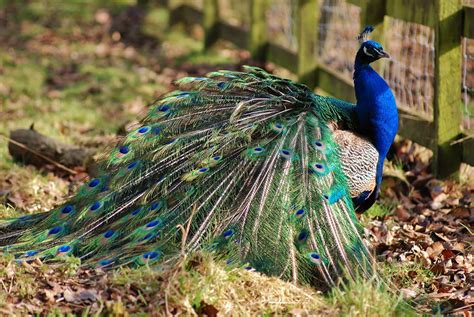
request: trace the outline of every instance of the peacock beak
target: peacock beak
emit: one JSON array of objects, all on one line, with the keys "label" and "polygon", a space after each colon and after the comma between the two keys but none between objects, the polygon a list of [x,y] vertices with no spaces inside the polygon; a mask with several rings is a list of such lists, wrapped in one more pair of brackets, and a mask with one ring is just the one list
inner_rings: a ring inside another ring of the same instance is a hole
[{"label": "peacock beak", "polygon": [[380,58],[386,58],[390,59],[390,55],[386,52],[382,50],[380,53]]}]

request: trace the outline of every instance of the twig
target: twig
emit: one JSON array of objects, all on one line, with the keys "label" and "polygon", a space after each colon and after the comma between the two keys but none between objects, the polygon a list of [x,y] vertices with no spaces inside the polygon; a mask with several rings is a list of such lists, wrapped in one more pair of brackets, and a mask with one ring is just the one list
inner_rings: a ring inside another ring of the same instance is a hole
[{"label": "twig", "polygon": [[465,141],[470,139],[474,138],[474,136],[470,135],[469,135],[467,136],[466,136],[460,139],[454,141],[450,143],[451,146]]},{"label": "twig", "polygon": [[180,224],[176,226],[181,230],[183,235],[181,243],[181,255],[184,256],[185,256],[185,249],[186,245],[187,237],[188,236],[192,220],[197,211],[197,210],[196,206],[194,206],[191,214],[186,225],[186,228],[185,228]]},{"label": "twig", "polygon": [[25,145],[22,143],[16,141],[7,136],[2,133],[0,133],[0,137],[1,137],[21,148],[22,148],[30,152],[47,161],[59,168],[73,175],[77,175],[77,172],[65,166],[58,162],[57,162],[50,158],[34,150],[29,148]]}]

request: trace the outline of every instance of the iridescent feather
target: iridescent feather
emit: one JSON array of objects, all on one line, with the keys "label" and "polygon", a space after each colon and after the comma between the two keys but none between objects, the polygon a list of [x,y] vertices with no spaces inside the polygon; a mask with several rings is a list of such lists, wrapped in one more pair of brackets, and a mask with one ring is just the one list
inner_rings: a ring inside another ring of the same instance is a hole
[{"label": "iridescent feather", "polygon": [[[304,86],[273,76],[258,68],[246,67],[244,72],[219,71],[202,78],[184,78],[177,82],[180,90],[168,94],[151,105],[147,116],[100,165],[101,175],[85,184],[72,199],[62,206],[29,220],[13,219],[0,221],[0,243],[3,252],[14,254],[18,260],[30,260],[38,257],[44,260],[53,260],[70,255],[80,257],[85,265],[110,268],[122,265],[156,264],[174,259],[183,250],[189,252],[204,249],[234,265],[240,265],[293,281],[321,285],[333,285],[342,272],[371,274],[371,258],[361,236],[361,228],[354,213],[348,184],[330,126],[341,121],[346,126],[353,125],[353,105],[332,98],[316,95]],[[190,229],[185,236],[179,226]]]}]

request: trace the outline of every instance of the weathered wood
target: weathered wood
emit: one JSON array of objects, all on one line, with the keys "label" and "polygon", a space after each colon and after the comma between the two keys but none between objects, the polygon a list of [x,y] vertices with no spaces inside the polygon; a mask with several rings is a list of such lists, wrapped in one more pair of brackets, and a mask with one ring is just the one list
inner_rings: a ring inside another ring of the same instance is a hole
[{"label": "weathered wood", "polygon": [[435,175],[442,177],[455,177],[458,173],[462,158],[462,148],[459,144],[455,145],[450,145],[454,140],[459,137],[462,117],[461,109],[459,105],[461,98],[461,50],[460,41],[462,30],[462,8],[460,0],[435,0],[436,6],[436,15],[438,22],[435,28],[435,77],[434,122],[436,147],[434,148],[433,167]]},{"label": "weathered wood", "polygon": [[320,88],[331,95],[344,100],[352,102],[355,102],[355,96],[353,84],[351,80],[344,77],[339,74],[333,70],[324,65],[318,65],[316,73],[316,80]]},{"label": "weathered wood", "polygon": [[268,43],[267,52],[267,59],[272,62],[278,65],[287,69],[296,74],[298,71],[298,63],[297,58],[298,58],[297,54],[289,49],[277,44],[272,43]]},{"label": "weathered wood", "polygon": [[136,3],[139,8],[144,9],[148,9],[148,8],[150,4],[150,0],[137,0]]},{"label": "weathered wood", "polygon": [[474,139],[470,138],[462,142],[463,152],[463,162],[464,162],[472,166],[474,166]]},{"label": "weathered wood", "polygon": [[232,43],[238,47],[245,49],[248,49],[249,45],[248,43],[249,37],[249,33],[245,30],[237,26],[232,25],[219,20],[218,27],[219,38],[223,39]]},{"label": "weathered wood", "polygon": [[348,0],[348,4],[349,3],[359,6],[361,9],[361,15],[360,19],[362,27],[367,25],[371,25],[375,27],[383,22],[386,11],[386,0]]},{"label": "weathered wood", "polygon": [[474,6],[464,6],[464,25],[463,36],[469,38],[474,38]]},{"label": "weathered wood", "polygon": [[260,61],[264,61],[266,57],[267,39],[266,13],[267,5],[267,0],[251,0],[251,12],[249,42],[248,40],[249,47],[248,47],[251,54],[254,59]]},{"label": "weathered wood", "polygon": [[[391,17],[409,22],[412,22],[425,25],[431,27],[436,27],[437,23],[437,17],[436,2],[439,0],[387,0],[386,9],[386,14]],[[447,0],[448,2],[451,0]]]},{"label": "weathered wood", "polygon": [[405,138],[410,139],[416,143],[432,150],[435,148],[434,127],[434,122],[426,120],[412,115],[403,110],[399,109],[399,134]]},{"label": "weathered wood", "polygon": [[186,25],[186,26],[190,26],[195,24],[202,25],[203,21],[203,13],[195,8],[191,6],[187,5],[180,5],[171,9],[170,8],[170,13],[169,22],[170,26],[182,23]]},{"label": "weathered wood", "polygon": [[316,58],[316,50],[318,30],[317,25],[319,18],[318,0],[299,0],[297,8],[297,30],[298,50],[297,55],[298,65],[297,73],[299,81],[311,87],[314,87],[316,79],[315,74],[315,70],[317,65]]},{"label": "weathered wood", "polygon": [[205,34],[204,39],[204,49],[207,49],[215,43],[219,37],[218,23],[219,19],[218,0],[204,0],[203,9],[203,26]]}]

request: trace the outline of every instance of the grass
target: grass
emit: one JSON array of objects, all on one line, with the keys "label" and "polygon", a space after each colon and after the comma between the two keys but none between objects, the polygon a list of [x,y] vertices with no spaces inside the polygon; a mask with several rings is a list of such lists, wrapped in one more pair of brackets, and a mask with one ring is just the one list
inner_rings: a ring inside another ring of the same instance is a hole
[{"label": "grass", "polygon": [[338,316],[414,316],[414,312],[401,298],[381,283],[373,280],[356,279],[331,290],[329,294],[322,294],[307,286],[297,286],[279,279],[238,268],[230,268],[223,263],[215,260],[209,254],[197,253],[179,261],[176,265],[157,268],[143,267],[139,269],[124,268],[108,273],[91,270],[78,270],[78,261],[72,258],[62,265],[46,265],[38,262],[21,266],[13,264],[10,258],[0,258],[0,280],[8,291],[0,294],[0,312],[9,313],[15,308],[17,313],[46,312],[62,315],[68,312],[77,314],[108,315],[146,314],[152,312],[160,314],[180,314],[189,315],[218,313],[222,315],[313,315]]}]

